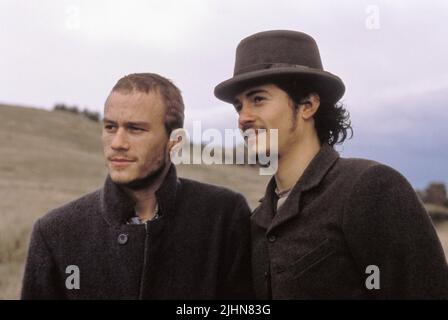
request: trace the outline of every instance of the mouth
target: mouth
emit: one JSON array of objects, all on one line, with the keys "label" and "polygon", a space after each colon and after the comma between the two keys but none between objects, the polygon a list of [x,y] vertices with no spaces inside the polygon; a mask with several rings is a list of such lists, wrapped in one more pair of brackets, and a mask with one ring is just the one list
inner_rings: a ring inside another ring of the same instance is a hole
[{"label": "mouth", "polygon": [[263,132],[267,129],[261,128],[248,128],[243,131],[243,136],[245,140],[257,138],[259,134],[265,133]]},{"label": "mouth", "polygon": [[109,162],[112,166],[112,167],[121,168],[126,167],[136,161],[124,158],[108,158]]},{"label": "mouth", "polygon": [[264,150],[269,147],[268,146],[269,140],[268,136],[267,129],[263,128],[251,128],[245,131],[244,132],[244,138],[245,144],[249,151],[249,152],[254,153],[262,152]]}]

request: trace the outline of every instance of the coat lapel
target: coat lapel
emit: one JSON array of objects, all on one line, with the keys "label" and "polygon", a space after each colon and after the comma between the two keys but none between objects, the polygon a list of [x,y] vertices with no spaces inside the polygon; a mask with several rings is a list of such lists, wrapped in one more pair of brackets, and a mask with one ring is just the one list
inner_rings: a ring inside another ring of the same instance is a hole
[{"label": "coat lapel", "polygon": [[324,144],[318,154],[314,157],[297,183],[296,183],[287,199],[275,216],[273,207],[274,203],[272,200],[274,195],[275,183],[274,176],[270,181],[266,190],[266,194],[260,206],[254,213],[252,219],[254,223],[266,229],[268,233],[279,226],[285,223],[296,216],[300,213],[300,199],[303,193],[318,186],[327,173],[339,157],[339,155],[329,144]]},{"label": "coat lapel", "polygon": [[112,226],[118,226],[126,223],[127,220],[133,215],[135,203],[118,185],[114,183],[109,175],[108,175],[104,184],[103,188],[100,193],[100,199],[101,209],[104,219]]},{"label": "coat lapel", "polygon": [[275,180],[273,176],[269,182],[266,189],[264,198],[260,199],[260,204],[254,211],[251,217],[252,222],[264,229],[268,228],[274,216],[274,198]]},{"label": "coat lapel", "polygon": [[[120,186],[114,183],[108,175],[100,194],[101,211],[105,219],[110,225],[119,226],[125,224],[134,214],[135,202],[122,190]],[[160,214],[163,215],[172,213],[174,211],[176,195],[180,185],[180,183],[177,177],[175,166],[172,164],[163,183],[160,188],[156,192],[156,196],[159,206]]]}]

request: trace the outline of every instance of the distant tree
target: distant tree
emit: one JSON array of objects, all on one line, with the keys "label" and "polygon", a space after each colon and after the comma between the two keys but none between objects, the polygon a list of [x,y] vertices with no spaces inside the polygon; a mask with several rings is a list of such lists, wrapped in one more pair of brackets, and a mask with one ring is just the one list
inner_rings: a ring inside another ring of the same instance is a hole
[{"label": "distant tree", "polygon": [[100,114],[98,112],[87,110],[89,109],[85,108],[82,113],[84,116],[91,120],[95,122],[99,122],[100,120]]},{"label": "distant tree", "polygon": [[448,201],[447,198],[447,193],[445,185],[442,183],[430,183],[428,187],[426,188],[423,201],[426,203],[429,203],[442,206],[446,206]]},{"label": "distant tree", "polygon": [[86,108],[84,108],[82,112],[76,105],[70,107],[63,103],[58,103],[54,105],[53,110],[58,111],[63,111],[84,116],[90,120],[94,121],[95,122],[99,122],[101,118],[100,114],[99,112],[91,111]]},{"label": "distant tree", "polygon": [[68,111],[75,114],[79,114],[80,113],[78,107],[76,106],[71,106],[73,107],[68,107],[67,110]]},{"label": "distant tree", "polygon": [[67,110],[67,106],[65,104],[61,103],[58,103],[54,105],[53,110],[67,111],[65,110]]}]

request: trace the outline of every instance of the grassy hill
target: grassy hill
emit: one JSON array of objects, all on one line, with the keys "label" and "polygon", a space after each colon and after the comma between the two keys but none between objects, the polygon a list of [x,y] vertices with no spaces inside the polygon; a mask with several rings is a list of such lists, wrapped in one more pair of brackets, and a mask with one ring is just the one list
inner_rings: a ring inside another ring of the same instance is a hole
[{"label": "grassy hill", "polygon": [[[24,261],[32,226],[35,220],[48,211],[95,189],[101,187],[106,174],[102,153],[101,140],[101,125],[81,116],[60,111],[52,112],[36,109],[0,105],[0,135],[1,139],[0,150],[0,299],[16,299],[19,294]],[[227,186],[244,194],[253,208],[258,200],[262,196],[269,177],[258,175],[255,168],[224,165],[218,166],[191,165],[178,167],[178,175],[210,183]],[[448,249],[448,223],[438,225],[439,236]]]}]

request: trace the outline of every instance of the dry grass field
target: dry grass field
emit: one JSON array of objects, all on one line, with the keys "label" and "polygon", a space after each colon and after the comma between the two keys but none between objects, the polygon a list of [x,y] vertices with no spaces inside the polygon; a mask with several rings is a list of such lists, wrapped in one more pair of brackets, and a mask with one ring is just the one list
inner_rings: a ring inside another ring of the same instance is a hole
[{"label": "dry grass field", "polygon": [[[36,109],[5,106],[0,105],[0,117],[1,121],[0,132],[1,141],[0,148],[0,299],[18,299],[24,262],[31,229],[35,220],[49,210],[100,187],[103,182],[106,173],[102,156],[100,135],[102,130],[99,124],[82,117],[65,112],[52,112]],[[268,177],[258,175],[255,168],[225,165],[219,166],[194,165],[177,167],[179,175],[210,183],[227,186],[244,194],[253,208],[258,200],[263,194]],[[438,232],[448,254],[448,223],[438,225]]]}]

